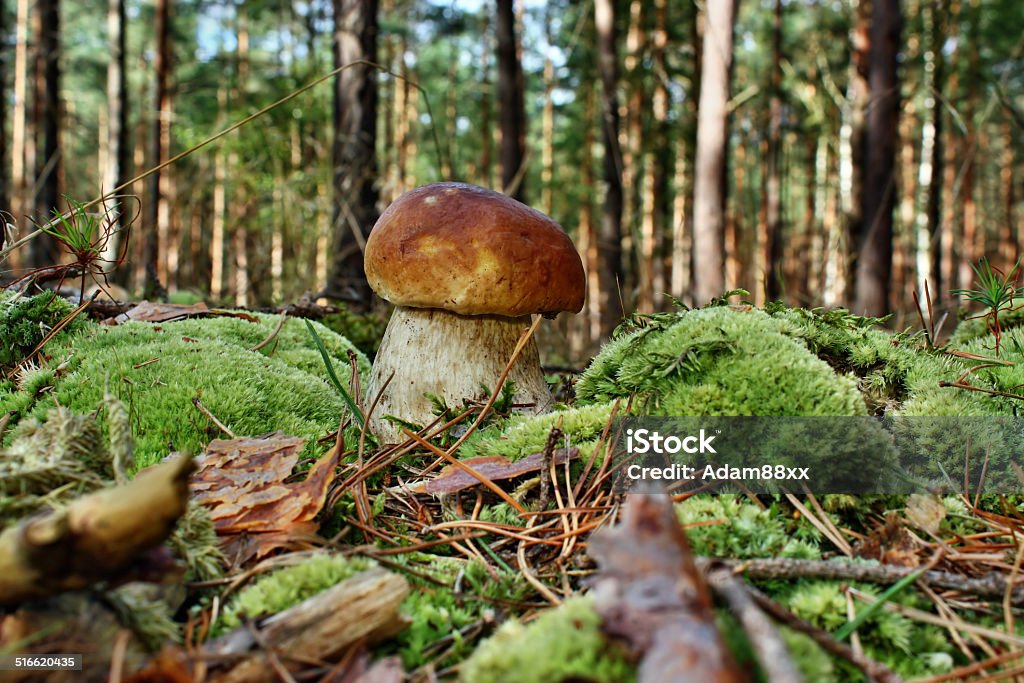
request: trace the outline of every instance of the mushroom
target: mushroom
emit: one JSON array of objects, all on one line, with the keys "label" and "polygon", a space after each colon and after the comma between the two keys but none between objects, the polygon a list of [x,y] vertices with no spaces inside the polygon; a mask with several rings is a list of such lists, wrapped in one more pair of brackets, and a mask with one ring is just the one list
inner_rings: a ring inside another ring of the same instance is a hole
[{"label": "mushroom", "polygon": [[[467,184],[446,182],[419,187],[397,198],[380,217],[366,241],[364,260],[366,277],[373,291],[396,306],[377,354],[364,397],[367,409],[376,398],[368,429],[388,444],[403,440],[398,427],[383,417],[389,415],[424,426],[435,419],[431,395],[454,407],[466,399],[485,399],[495,388],[533,314],[553,318],[560,311],[579,312],[583,306],[586,279],[580,257],[566,232],[546,215],[497,192]],[[535,413],[546,411],[552,399],[541,369],[537,347],[531,338],[506,378],[515,384],[514,402]]]}]

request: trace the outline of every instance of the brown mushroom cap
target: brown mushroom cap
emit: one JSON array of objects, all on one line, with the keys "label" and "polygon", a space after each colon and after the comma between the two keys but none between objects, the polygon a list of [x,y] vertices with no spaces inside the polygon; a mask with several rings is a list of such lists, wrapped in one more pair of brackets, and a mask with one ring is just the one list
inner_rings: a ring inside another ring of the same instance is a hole
[{"label": "brown mushroom cap", "polygon": [[443,309],[460,314],[518,316],[536,313],[552,314],[562,311],[580,312],[584,303],[585,275],[576,247],[561,227],[547,216],[505,195],[473,185],[447,182],[421,186],[397,198],[380,217],[367,240],[363,263],[369,284],[379,296],[399,306]]}]

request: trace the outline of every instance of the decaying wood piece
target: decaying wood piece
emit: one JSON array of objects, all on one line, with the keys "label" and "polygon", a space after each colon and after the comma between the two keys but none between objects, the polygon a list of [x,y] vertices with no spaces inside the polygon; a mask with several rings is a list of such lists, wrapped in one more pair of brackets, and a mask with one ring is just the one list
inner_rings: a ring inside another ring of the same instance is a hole
[{"label": "decaying wood piece", "polygon": [[215,659],[235,655],[250,655],[229,670],[211,677],[213,683],[245,683],[278,680],[271,659],[272,655],[287,668],[290,661],[326,661],[359,641],[375,642],[397,633],[405,624],[399,613],[400,604],[410,591],[406,578],[377,567],[373,567],[289,609],[266,618],[257,624],[239,628],[209,644],[205,654]]},{"label": "decaying wood piece", "polygon": [[26,600],[87,587],[101,580],[117,580],[148,552],[161,544],[172,531],[177,520],[185,511],[188,499],[188,477],[194,467],[190,457],[179,455],[171,460],[143,471],[127,484],[95,492],[77,499],[64,509],[29,518],[4,530],[0,537],[0,606],[13,605]]},{"label": "decaying wood piece", "polygon": [[[437,309],[399,307],[395,309],[375,358],[373,369],[364,397],[368,407],[392,375],[370,418],[370,430],[390,444],[404,440],[397,425],[382,418],[386,415],[393,415],[418,424],[428,424],[435,419],[433,403],[427,394],[433,394],[454,408],[461,406],[464,399],[486,400],[495,387],[524,331],[531,326],[530,316],[510,317],[495,315],[461,315]],[[547,409],[552,399],[541,368],[537,346],[531,337],[506,379],[515,383],[514,403],[524,405],[523,412],[539,413]]]},{"label": "decaying wood piece", "polygon": [[597,532],[590,541],[588,551],[601,567],[594,589],[595,606],[603,620],[603,629],[612,636],[623,639],[640,659],[637,674],[637,683],[651,683],[670,680],[679,683],[738,683],[746,679],[735,663],[715,624],[710,591],[697,566],[685,535],[676,518],[670,495],[640,493],[628,495],[622,522],[617,526]]}]

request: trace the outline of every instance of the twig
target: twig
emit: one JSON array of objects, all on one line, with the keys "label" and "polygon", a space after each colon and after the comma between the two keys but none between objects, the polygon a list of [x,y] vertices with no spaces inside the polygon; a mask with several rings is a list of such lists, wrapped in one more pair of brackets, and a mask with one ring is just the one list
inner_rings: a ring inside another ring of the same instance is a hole
[{"label": "twig", "polygon": [[211,413],[202,403],[198,397],[193,397],[192,402],[195,407],[209,419],[223,432],[233,439],[237,438],[236,434]]},{"label": "twig", "polygon": [[[721,563],[752,579],[765,580],[810,578],[868,582],[883,585],[895,583],[918,570],[913,568],[834,561],[807,560],[783,558],[771,558],[740,561],[724,559],[698,558],[698,563]],[[965,577],[939,570],[929,570],[919,576],[917,580],[934,587],[992,599],[1005,599],[1007,588],[1011,587],[1011,603],[1016,606],[1024,605],[1024,577],[1020,577],[1013,583],[995,572],[979,577]]]},{"label": "twig", "polygon": [[540,470],[539,497],[537,508],[539,510],[544,510],[549,502],[551,482],[551,474],[550,470],[555,447],[562,436],[561,430],[557,427],[553,427],[548,434],[548,438],[543,451],[543,458]]},{"label": "twig", "polygon": [[250,351],[259,351],[271,343],[276,337],[282,328],[288,316],[286,312],[281,314],[280,318],[275,326],[268,336],[262,341],[248,350]]},{"label": "twig", "polygon": [[412,439],[438,456],[444,458],[452,465],[471,475],[495,493],[521,514],[526,513],[525,509],[506,492],[490,479],[452,455],[444,451],[404,427],[401,432],[408,438]]},{"label": "twig", "polygon": [[1007,392],[1004,392],[977,387],[961,382],[956,382],[940,381],[937,386],[944,388],[948,387],[980,392],[1001,397],[1024,400],[1024,396]]},{"label": "twig", "polygon": [[862,670],[869,678],[882,683],[902,683],[902,678],[883,664],[866,657],[859,655],[844,643],[838,641],[828,633],[803,620],[753,587],[745,584],[745,588],[755,603],[775,620],[793,630],[808,636],[827,653],[845,660]]},{"label": "twig", "polygon": [[796,668],[786,645],[779,632],[751,596],[744,583],[725,568],[717,568],[707,573],[708,582],[713,591],[728,603],[732,612],[741,623],[755,652],[767,679],[773,683],[803,683],[803,677]]}]

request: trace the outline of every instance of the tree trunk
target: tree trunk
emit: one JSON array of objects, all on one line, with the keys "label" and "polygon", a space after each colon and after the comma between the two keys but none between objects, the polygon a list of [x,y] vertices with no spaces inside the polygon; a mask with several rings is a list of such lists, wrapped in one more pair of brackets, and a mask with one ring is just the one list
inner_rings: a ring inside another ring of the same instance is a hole
[{"label": "tree trunk", "polygon": [[1001,224],[999,247],[1000,259],[1007,271],[1013,266],[1019,247],[1017,236],[1015,213],[1016,198],[1015,185],[1016,148],[1014,130],[1010,121],[1006,119],[1001,126],[1003,142],[1000,169],[1000,179],[1002,187],[1002,196],[1004,211],[1004,218]]},{"label": "tree trunk", "polygon": [[767,167],[766,180],[765,229],[762,256],[765,298],[769,301],[778,299],[782,293],[782,201],[781,153],[782,145],[782,41],[783,7],[782,0],[775,0],[772,29],[772,64],[769,82],[770,97],[766,163]]},{"label": "tree trunk", "polygon": [[693,247],[694,251],[694,300],[699,306],[724,293],[724,250],[723,241],[727,192],[725,182],[728,133],[730,85],[733,54],[733,30],[736,0],[720,0],[706,5],[706,19],[704,31],[695,174]]},{"label": "tree trunk", "polygon": [[[17,0],[16,21],[16,35],[13,88],[13,113],[11,143],[11,175],[12,193],[10,210],[16,222],[21,223],[25,213],[31,210],[27,194],[26,180],[30,175],[27,171],[27,144],[29,64],[28,51],[29,0]],[[12,255],[20,258],[20,254],[16,251]]]},{"label": "tree trunk", "polygon": [[606,187],[602,217],[598,240],[598,278],[600,285],[600,300],[598,304],[601,320],[601,337],[608,336],[621,319],[623,313],[619,295],[619,287],[623,276],[621,247],[623,200],[621,149],[618,142],[619,116],[616,92],[618,73],[614,8],[614,0],[595,0],[595,26],[597,35],[598,66],[602,88],[602,137],[604,149],[603,168]]},{"label": "tree trunk", "polygon": [[[212,192],[212,208],[210,257],[211,261],[210,278],[210,297],[215,302],[220,301],[224,294],[225,276],[224,277],[227,198],[226,180],[227,174],[227,153],[221,145],[214,150],[214,182]],[[225,112],[227,108],[227,89],[222,83],[217,92],[218,112]],[[218,123],[223,117],[218,115]]]},{"label": "tree trunk", "polygon": [[517,52],[513,0],[497,0],[496,26],[498,70],[498,100],[500,107],[501,148],[502,184],[503,192],[521,201],[525,201],[525,146],[526,124],[523,71]]},{"label": "tree trunk", "polygon": [[554,134],[554,108],[553,93],[555,86],[555,78],[554,65],[550,54],[554,48],[554,39],[552,34],[550,5],[545,14],[545,40],[547,48],[544,59],[543,74],[544,94],[542,120],[541,147],[541,211],[549,215],[553,215],[553,208]]},{"label": "tree trunk", "polygon": [[[688,305],[693,303],[691,290],[693,258],[692,243],[692,212],[688,209],[687,202],[693,195],[693,164],[690,151],[696,148],[697,112],[695,103],[700,97],[701,50],[693,49],[693,76],[691,89],[688,93],[681,112],[681,117],[685,122],[677,137],[673,175],[674,197],[672,203],[672,250],[670,284],[670,294]],[[703,15],[694,5],[691,9],[693,18],[689,22],[691,43],[695,46],[701,43]]]},{"label": "tree trunk", "polygon": [[946,41],[948,14],[947,0],[940,0],[937,7],[929,7],[932,20],[931,51],[933,55],[933,84],[929,100],[933,142],[930,152],[932,159],[932,167],[928,177],[929,185],[925,208],[930,244],[931,265],[930,274],[930,291],[933,297],[944,298],[941,293],[948,283],[942,280],[943,267],[941,260],[942,204],[942,193],[945,155],[944,144],[944,127],[946,75],[946,61],[943,49]]},{"label": "tree trunk", "polygon": [[487,14],[483,12],[483,24],[481,28],[481,38],[482,46],[479,66],[480,70],[480,143],[481,147],[479,160],[481,183],[484,187],[493,188],[494,179],[492,159],[493,134],[492,127],[492,90],[490,62],[491,45]]},{"label": "tree trunk", "polygon": [[[0,211],[9,212],[11,207],[10,201],[12,196],[10,182],[9,167],[7,163],[8,146],[7,127],[7,105],[10,92],[8,85],[8,70],[7,43],[0,50]],[[8,17],[5,7],[0,6],[0,36],[7,40],[9,30]],[[0,248],[4,247],[4,230],[0,228]],[[10,219],[5,215],[0,215],[0,219],[5,223]]]},{"label": "tree trunk", "polygon": [[[377,163],[376,157],[377,89],[376,72],[368,66],[359,65],[345,70],[336,76],[334,95],[333,187],[335,195],[335,208],[332,221],[333,239],[333,259],[323,296],[347,301],[358,307],[367,307],[372,300],[363,269],[362,253],[367,235],[378,217]],[[360,60],[376,61],[378,0],[333,0],[335,31],[333,44],[335,68]]]},{"label": "tree trunk", "polygon": [[[166,160],[167,149],[164,143],[168,140],[167,128],[170,122],[167,116],[167,108],[169,99],[168,78],[170,66],[169,21],[169,0],[157,0],[156,8],[155,35],[156,44],[154,105],[155,117],[151,124],[149,143],[150,147],[149,163],[154,167]],[[161,258],[161,220],[161,203],[166,201],[163,194],[162,172],[155,172],[147,181],[144,210],[143,227],[145,243],[143,257],[145,272],[143,296],[147,298],[164,298],[163,286],[159,277]]]},{"label": "tree trunk", "polygon": [[966,106],[963,118],[966,134],[963,142],[962,165],[963,184],[962,189],[962,228],[961,251],[959,258],[958,287],[967,290],[973,286],[974,273],[971,267],[972,263],[984,255],[977,251],[976,163],[978,140],[978,128],[975,120],[978,109],[980,69],[979,38],[977,23],[980,19],[980,0],[969,0],[969,20],[971,28],[967,32],[967,45]]},{"label": "tree trunk", "polygon": [[865,180],[862,204],[862,220],[858,253],[855,312],[869,315],[884,315],[888,308],[888,297],[891,273],[893,214],[896,196],[894,163],[898,132],[900,99],[898,73],[898,55],[901,25],[900,0],[873,0],[869,84],[872,103],[867,115],[867,148],[865,156]]},{"label": "tree trunk", "polygon": [[849,79],[840,128],[839,163],[840,208],[843,219],[842,233],[830,241],[828,274],[826,278],[824,306],[851,305],[847,300],[852,293],[855,258],[853,249],[861,232],[864,179],[865,131],[867,109],[870,96],[869,75],[871,44],[871,0],[854,0],[854,19],[850,35],[851,53]]},{"label": "tree trunk", "polygon": [[[59,0],[38,0],[37,7],[39,48],[36,57],[36,120],[37,124],[36,167],[34,209],[37,221],[45,221],[52,217],[54,209],[58,209],[60,167],[60,127],[61,111],[60,88],[60,23]],[[55,262],[58,257],[53,240],[47,237],[31,241],[30,252],[33,265],[40,266]]]},{"label": "tree trunk", "polygon": [[[107,115],[105,135],[106,163],[102,171],[101,187],[103,192],[110,193],[130,178],[130,170],[127,85],[125,25],[126,20],[125,0],[108,0],[107,25],[107,40],[110,53],[107,69]],[[103,255],[104,260],[111,261],[116,259],[129,226],[134,207],[130,206],[126,199],[111,199],[106,205],[112,210],[117,204],[119,232],[112,234]],[[127,283],[127,270],[123,269],[117,272],[116,280],[123,285]]]},{"label": "tree trunk", "polygon": [[651,222],[648,231],[654,238],[650,248],[653,256],[652,272],[653,310],[661,310],[669,305],[664,295],[667,289],[665,252],[666,224],[669,215],[668,192],[668,170],[672,160],[668,119],[670,102],[665,76],[668,72],[666,57],[668,46],[668,0],[655,0],[655,24],[652,38],[653,52],[652,58],[656,76],[652,99],[652,110],[654,117],[653,143],[648,162],[649,167],[650,205],[645,213],[645,221]]},{"label": "tree trunk", "polygon": [[[939,213],[940,217],[938,255],[939,279],[942,287],[935,287],[932,292],[933,296],[943,303],[948,302],[950,297],[948,290],[956,286],[957,271],[955,242],[956,226],[960,215],[955,206],[958,181],[959,157],[957,127],[944,105],[944,99],[940,98],[938,103],[942,108],[941,117],[943,121],[941,128],[944,133],[938,140],[937,154],[942,157],[942,172],[936,180],[941,185],[936,197],[941,199]],[[944,98],[955,101],[958,96],[960,77],[958,63],[963,38],[960,17],[962,0],[949,0],[949,6],[945,20],[949,34],[947,39],[953,46],[949,52],[940,51],[948,81],[941,84]]]}]

